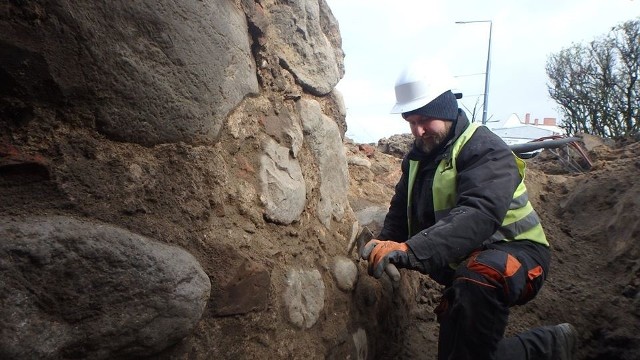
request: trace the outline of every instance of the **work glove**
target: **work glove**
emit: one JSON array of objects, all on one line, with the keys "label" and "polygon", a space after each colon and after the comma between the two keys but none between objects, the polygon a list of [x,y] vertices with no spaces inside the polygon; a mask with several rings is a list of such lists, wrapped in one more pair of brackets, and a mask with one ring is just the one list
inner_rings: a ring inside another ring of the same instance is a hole
[{"label": "work glove", "polygon": [[366,244],[362,252],[362,258],[368,261],[368,273],[376,278],[380,278],[384,272],[388,264],[394,264],[398,267],[414,269],[424,272],[424,267],[415,257],[410,249],[406,244],[393,241],[384,241],[373,239]]}]

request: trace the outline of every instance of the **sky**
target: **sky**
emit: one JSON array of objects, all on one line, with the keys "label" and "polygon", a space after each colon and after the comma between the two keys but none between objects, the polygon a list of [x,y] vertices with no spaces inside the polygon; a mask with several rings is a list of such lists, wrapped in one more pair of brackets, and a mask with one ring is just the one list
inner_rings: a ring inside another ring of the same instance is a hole
[{"label": "sky", "polygon": [[[433,58],[448,65],[447,71],[455,76],[459,90],[465,96],[458,102],[469,116],[475,106],[478,122],[481,118],[489,42],[491,45],[487,115],[489,127],[494,127],[514,113],[522,120],[528,112],[532,119],[553,117],[562,122],[558,106],[548,95],[545,67],[548,57],[575,43],[586,44],[607,34],[612,27],[640,17],[640,0],[455,0],[326,0],[339,24],[345,58],[345,74],[336,87],[343,96],[347,112],[347,136],[358,143],[372,143],[395,134],[409,133],[409,127],[399,114],[389,114],[395,102],[394,84],[402,68],[414,58]],[[455,24],[460,21],[487,21],[467,24]]]}]

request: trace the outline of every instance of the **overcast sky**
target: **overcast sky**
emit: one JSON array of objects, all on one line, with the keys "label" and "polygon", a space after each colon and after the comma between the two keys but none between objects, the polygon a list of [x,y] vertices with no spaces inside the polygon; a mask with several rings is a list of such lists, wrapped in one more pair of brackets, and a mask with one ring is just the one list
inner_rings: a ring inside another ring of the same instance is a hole
[{"label": "overcast sky", "polygon": [[347,137],[362,143],[374,142],[390,135],[410,132],[401,116],[388,114],[395,101],[393,86],[397,77],[404,64],[416,57],[435,57],[449,64],[449,72],[458,77],[458,85],[464,96],[461,106],[472,109],[478,100],[477,119],[481,118],[490,23],[455,24],[456,21],[491,20],[491,60],[487,111],[489,120],[502,120],[514,113],[522,120],[527,112],[533,118],[555,117],[561,121],[556,104],[548,96],[545,67],[548,56],[575,43],[587,43],[606,34],[614,26],[640,17],[640,0],[521,0],[517,1],[495,0],[326,0],[339,23],[345,55],[346,74],[337,87],[342,94],[347,108]]}]

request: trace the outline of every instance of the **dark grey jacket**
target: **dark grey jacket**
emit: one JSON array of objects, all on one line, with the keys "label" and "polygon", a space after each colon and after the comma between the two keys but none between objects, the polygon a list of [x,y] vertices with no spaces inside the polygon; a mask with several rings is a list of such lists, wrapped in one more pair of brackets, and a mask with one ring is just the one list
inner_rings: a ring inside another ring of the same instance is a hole
[{"label": "dark grey jacket", "polygon": [[[486,127],[479,127],[461,150],[457,159],[457,197],[456,205],[446,217],[435,224],[434,216],[432,186],[436,168],[444,155],[451,151],[452,145],[470,123],[463,110],[459,110],[459,116],[446,143],[430,155],[426,155],[414,145],[410,152],[404,158],[402,164],[402,175],[396,187],[384,225],[378,238],[384,240],[405,241],[427,272],[439,271],[451,263],[457,263],[482,246],[483,242],[497,230],[506,214],[515,191],[521,180],[514,155],[505,142]],[[407,211],[408,173],[410,160],[420,160],[420,165],[413,189],[412,200],[412,229],[408,231]]]}]

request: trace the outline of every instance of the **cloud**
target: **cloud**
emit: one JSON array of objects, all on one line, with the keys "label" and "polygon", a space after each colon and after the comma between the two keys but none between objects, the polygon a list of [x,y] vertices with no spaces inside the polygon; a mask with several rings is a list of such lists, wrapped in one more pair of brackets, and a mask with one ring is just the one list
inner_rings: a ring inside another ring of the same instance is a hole
[{"label": "cloud", "polygon": [[[377,111],[382,107],[388,110],[393,106],[394,96],[393,87],[383,87],[372,79],[352,78],[345,78],[335,87],[342,93],[346,103],[351,104],[355,107],[361,108],[366,113],[368,107],[373,108]],[[384,104],[380,103],[381,99],[389,100]],[[348,104],[346,108],[350,108]]]}]

